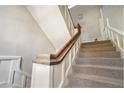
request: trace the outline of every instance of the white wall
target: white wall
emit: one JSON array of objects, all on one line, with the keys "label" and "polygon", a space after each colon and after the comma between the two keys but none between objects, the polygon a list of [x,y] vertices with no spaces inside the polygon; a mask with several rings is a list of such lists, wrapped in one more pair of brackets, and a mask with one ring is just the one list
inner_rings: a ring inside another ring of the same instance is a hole
[{"label": "white wall", "polygon": [[120,30],[123,31],[124,29],[123,30],[124,24],[123,26],[124,18],[124,12],[123,14],[124,10],[123,12],[124,6],[120,5],[105,5],[103,6],[102,7],[102,8],[104,20],[107,18],[109,19],[109,22],[111,26]]},{"label": "white wall", "polygon": [[[80,23],[81,27],[82,27],[81,32],[82,30],[81,38],[82,42],[89,42],[94,41],[94,39],[98,38],[98,40],[101,40],[100,27],[99,23],[99,19],[100,15],[99,6],[94,6],[96,5],[92,6],[88,5],[83,6],[85,5],[78,5],[74,7],[73,6],[70,10],[72,15],[72,17],[75,23],[75,25],[78,23]],[[80,17],[79,19],[79,16],[82,16],[82,18]]]},{"label": "white wall", "polygon": [[52,5],[54,6],[50,5],[49,6],[47,5],[44,5],[40,6],[27,6],[28,9],[37,22],[43,30],[44,32],[52,43],[53,45],[56,49],[56,51],[60,49],[70,38],[70,33],[69,35],[68,29],[65,23],[61,13],[58,6],[56,5]]},{"label": "white wall", "polygon": [[55,52],[55,49],[45,35],[42,30],[37,23],[33,18],[26,8],[23,6],[0,6],[0,56],[4,56],[8,55],[13,56],[21,56],[23,57],[22,68],[25,71],[31,74],[32,65],[32,61],[38,54],[43,53],[48,53]]}]

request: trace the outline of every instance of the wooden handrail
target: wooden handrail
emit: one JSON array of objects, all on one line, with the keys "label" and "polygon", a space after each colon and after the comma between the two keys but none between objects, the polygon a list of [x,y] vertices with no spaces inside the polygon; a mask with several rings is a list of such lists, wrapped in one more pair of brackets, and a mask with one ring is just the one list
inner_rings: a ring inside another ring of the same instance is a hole
[{"label": "wooden handrail", "polygon": [[52,65],[60,64],[68,53],[75,43],[79,37],[81,33],[81,27],[79,24],[74,28],[78,30],[77,31],[74,35],[73,37],[72,35],[72,38],[59,50],[56,54],[52,54],[48,55],[50,54],[44,54],[46,55],[42,54],[38,55],[36,58],[36,59],[33,60],[33,63],[41,64]]},{"label": "wooden handrail", "polygon": [[68,10],[70,17],[71,18],[74,29],[77,29],[77,31],[73,37],[72,35],[72,38],[59,50],[56,54],[52,54],[48,55],[47,54],[45,55],[41,54],[38,56],[37,57],[34,61],[33,59],[33,63],[43,64],[52,65],[60,64],[71,49],[79,37],[81,33],[81,28],[80,24],[77,24],[76,28],[74,25],[74,24],[70,11]]},{"label": "wooden handrail", "polygon": [[[79,23],[76,27],[73,28],[78,30],[77,31],[76,33],[75,31],[75,33],[69,41],[55,54],[49,54],[51,55],[47,54],[41,54],[36,57],[37,58],[33,60],[33,63],[41,64],[52,65],[60,64],[68,53],[72,48],[75,43],[78,39],[81,33],[81,27]],[[74,25],[70,11],[68,10],[70,17],[72,21],[73,25],[74,27]]]},{"label": "wooden handrail", "polygon": [[60,64],[68,53],[75,43],[79,37],[81,33],[81,27],[78,23],[77,27],[75,27],[75,29],[79,29],[78,30],[74,36],[64,45],[62,49],[61,49],[55,54],[50,54],[50,65],[53,65]]}]

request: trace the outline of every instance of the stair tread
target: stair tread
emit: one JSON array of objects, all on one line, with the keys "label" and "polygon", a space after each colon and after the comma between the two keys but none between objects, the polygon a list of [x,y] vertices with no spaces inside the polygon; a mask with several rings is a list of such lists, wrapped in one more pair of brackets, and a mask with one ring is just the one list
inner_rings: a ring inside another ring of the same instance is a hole
[{"label": "stair tread", "polygon": [[90,52],[82,52],[78,51],[78,53],[102,53],[100,54],[107,53],[121,53],[118,51],[102,51]]},{"label": "stair tread", "polygon": [[96,57],[90,58],[86,58],[78,57],[78,56],[74,59],[86,59],[93,60],[97,59],[110,60],[119,60],[124,61],[124,59],[122,58],[104,58],[106,57],[102,58],[101,57],[97,58],[99,57],[94,58]]},{"label": "stair tread", "polygon": [[92,52],[93,51],[97,52],[95,51],[115,51],[117,49],[114,47],[101,47],[103,48],[99,47],[94,48],[90,47],[92,48],[80,48],[79,50],[83,52],[87,51],[91,52],[90,51]]},{"label": "stair tread", "polygon": [[[81,83],[81,81],[86,80],[90,81],[88,80],[96,82],[92,85],[93,84],[91,84],[93,88],[94,84],[98,83],[102,83],[104,87],[105,86],[107,85],[105,84],[109,84],[122,87],[123,85],[123,81],[119,79],[110,78],[101,76],[93,75],[81,74],[73,73],[73,75],[69,76],[70,81],[76,81],[76,79],[80,80]],[[86,82],[85,84],[84,82],[84,87],[85,87]],[[76,84],[76,83],[74,84],[75,86]],[[83,83],[81,84],[82,86],[83,84]],[[78,81],[77,84],[78,83],[79,83]],[[97,87],[99,87],[98,85]],[[87,83],[88,83],[88,82],[87,81]],[[68,85],[69,85],[69,84],[68,83]],[[71,85],[71,84],[70,83],[70,85]]]},{"label": "stair tread", "polygon": [[107,66],[93,65],[76,65],[78,64],[74,65],[72,68],[72,71],[75,73],[85,74],[89,74],[102,76],[111,77],[119,79],[123,79],[123,67],[119,67]]},{"label": "stair tread", "polygon": [[81,65],[76,64],[75,66],[74,64],[74,67],[78,67],[87,68],[97,68],[106,69],[119,70],[123,70],[123,68],[121,67],[108,66],[98,65],[86,65],[88,64],[84,65],[85,64]]},{"label": "stair tread", "polygon": [[76,63],[79,64],[86,65],[87,64],[94,65],[94,64],[106,66],[112,66],[123,67],[123,59],[119,58],[81,58],[79,57],[75,59]]},{"label": "stair tread", "polygon": [[111,41],[109,40],[105,40],[103,41],[99,41],[89,42],[83,43],[80,45],[91,45],[100,44],[111,43]]},{"label": "stair tread", "polygon": [[[102,47],[98,47],[94,46],[96,47],[80,47],[80,49],[102,49],[100,48]],[[102,48],[114,48],[116,47],[110,46],[103,46]]]},{"label": "stair tread", "polygon": [[99,47],[105,47],[109,46],[107,47],[112,46],[110,47],[114,46],[110,43],[103,43],[105,44],[101,44],[89,45],[85,45],[81,44],[80,47],[81,48],[85,48],[94,47],[92,48]]},{"label": "stair tread", "polygon": [[101,51],[103,52],[99,51],[100,52],[96,51],[98,52],[78,52],[77,56],[78,54],[78,57],[86,58],[89,57],[103,57],[106,58],[104,57],[109,58],[113,57],[120,58],[120,52],[114,51]]},{"label": "stair tread", "polygon": [[[64,87],[67,88],[121,88],[124,86],[119,86],[110,84],[106,84],[102,83],[89,80],[85,80],[84,78],[84,80],[74,79],[74,80],[69,82],[69,84]],[[77,84],[77,82],[78,82],[78,83]]]}]

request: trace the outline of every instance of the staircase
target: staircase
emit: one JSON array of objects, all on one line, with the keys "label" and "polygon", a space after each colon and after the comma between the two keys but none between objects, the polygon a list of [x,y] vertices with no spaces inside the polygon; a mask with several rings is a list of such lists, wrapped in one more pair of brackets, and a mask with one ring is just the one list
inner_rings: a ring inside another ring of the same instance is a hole
[{"label": "staircase", "polygon": [[117,52],[115,47],[112,44],[110,40],[105,40],[107,41],[99,41],[87,43],[83,43],[80,47],[79,51],[75,60],[75,64],[72,67],[72,72],[68,77],[67,85],[64,87],[69,88],[122,88],[123,86],[123,59],[121,57],[120,52]]}]

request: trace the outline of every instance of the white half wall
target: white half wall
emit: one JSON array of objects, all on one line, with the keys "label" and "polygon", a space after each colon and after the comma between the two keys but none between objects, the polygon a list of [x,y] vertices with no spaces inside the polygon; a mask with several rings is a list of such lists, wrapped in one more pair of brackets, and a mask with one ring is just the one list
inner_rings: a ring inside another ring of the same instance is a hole
[{"label": "white half wall", "polygon": [[54,47],[45,35],[42,30],[29,12],[24,6],[0,6],[0,56],[22,56],[22,70],[27,72],[31,74],[32,70],[32,61],[38,54],[43,53],[51,53],[55,52],[55,48]]},{"label": "white half wall", "polygon": [[27,8],[30,12],[34,18],[43,30],[44,32],[51,42],[56,49],[56,51],[60,49],[70,38],[70,35],[67,27],[64,21],[64,19],[60,11],[58,6],[56,5],[42,5],[40,6],[27,6]]}]

